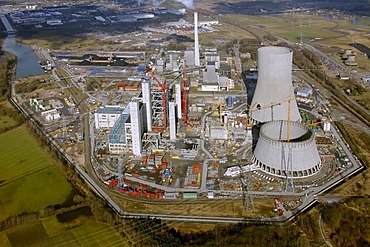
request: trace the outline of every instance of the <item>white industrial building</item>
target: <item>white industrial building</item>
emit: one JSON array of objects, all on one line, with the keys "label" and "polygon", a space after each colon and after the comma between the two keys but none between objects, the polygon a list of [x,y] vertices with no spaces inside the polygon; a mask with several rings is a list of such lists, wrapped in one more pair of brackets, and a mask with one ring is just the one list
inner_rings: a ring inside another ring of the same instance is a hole
[{"label": "white industrial building", "polygon": [[146,115],[147,131],[152,131],[152,114],[151,89],[151,80],[144,80],[146,81],[142,82],[142,97],[143,101],[146,111]]},{"label": "white industrial building", "polygon": [[41,112],[41,115],[48,121],[56,120],[60,118],[61,118],[60,114],[56,109],[53,109],[49,110]]},{"label": "white industrial building", "polygon": [[312,88],[308,87],[302,89],[298,91],[297,92],[297,96],[305,97],[306,98],[312,95],[312,91],[313,92]]},{"label": "white industrial building", "polygon": [[109,144],[108,145],[109,149],[109,153],[118,155],[123,153],[123,151],[129,148],[127,144],[128,143],[132,143],[128,140],[132,137],[131,136],[126,134],[126,131],[129,124],[130,127],[130,115],[128,114],[123,114],[122,113],[111,130],[108,136],[108,140]]},{"label": "white industrial building", "polygon": [[186,62],[187,66],[191,66],[190,67],[195,65],[194,52],[193,50],[186,50],[185,53]]},{"label": "white industrial building", "polygon": [[217,49],[213,48],[208,48],[210,49],[206,49],[204,53],[204,57],[205,63],[210,62],[214,62],[215,64],[215,68],[218,70],[220,67],[220,57],[217,52]]},{"label": "white industrial building", "polygon": [[214,126],[210,128],[210,139],[217,139],[224,140],[228,139],[228,130],[226,126]]},{"label": "white industrial building", "polygon": [[181,119],[182,117],[182,107],[181,90],[181,85],[180,83],[176,83],[175,86],[175,95],[176,93],[175,97],[177,108],[177,115],[178,119]]},{"label": "white industrial building", "polygon": [[224,90],[228,91],[229,85],[229,78],[226,76],[220,76],[218,72],[216,70],[216,62],[212,61],[208,61],[210,62],[207,62],[205,70],[203,72],[203,80],[201,84],[201,90],[204,91],[217,91]]},{"label": "white industrial building", "polygon": [[108,129],[113,127],[120,116],[124,111],[124,108],[119,106],[108,106],[110,105],[103,107],[96,109],[98,110],[94,113],[95,127],[97,129]]},{"label": "white industrial building", "polygon": [[170,136],[170,140],[172,140],[172,141],[176,140],[177,123],[176,118],[176,111],[175,102],[171,101],[169,103],[169,118]]},{"label": "white industrial building", "polygon": [[129,104],[130,111],[131,125],[132,145],[132,150],[133,154],[137,156],[141,156],[142,148],[142,137],[144,132],[143,129],[143,106],[139,99],[133,99]]}]

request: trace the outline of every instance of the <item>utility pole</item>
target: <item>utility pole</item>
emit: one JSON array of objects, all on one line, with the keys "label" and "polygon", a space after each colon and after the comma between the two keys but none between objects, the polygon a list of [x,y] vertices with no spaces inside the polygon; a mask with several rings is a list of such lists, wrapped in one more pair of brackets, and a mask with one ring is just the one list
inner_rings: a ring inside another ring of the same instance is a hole
[{"label": "utility pole", "polygon": [[239,168],[241,169],[240,176],[241,181],[242,185],[243,199],[243,207],[244,211],[255,211],[254,205],[253,194],[251,194],[251,183],[252,179],[251,170],[249,169],[247,177],[246,177],[241,165],[241,161],[242,160],[238,159]]}]

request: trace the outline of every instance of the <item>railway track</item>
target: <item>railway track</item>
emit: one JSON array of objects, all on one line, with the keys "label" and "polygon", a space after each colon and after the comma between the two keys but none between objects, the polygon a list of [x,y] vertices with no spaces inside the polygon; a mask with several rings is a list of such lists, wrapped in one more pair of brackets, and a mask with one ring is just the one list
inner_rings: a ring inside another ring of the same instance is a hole
[{"label": "railway track", "polygon": [[342,106],[351,113],[362,122],[367,126],[370,127],[370,122],[360,114],[354,109],[347,104],[336,96],[334,95],[332,95],[331,98]]}]

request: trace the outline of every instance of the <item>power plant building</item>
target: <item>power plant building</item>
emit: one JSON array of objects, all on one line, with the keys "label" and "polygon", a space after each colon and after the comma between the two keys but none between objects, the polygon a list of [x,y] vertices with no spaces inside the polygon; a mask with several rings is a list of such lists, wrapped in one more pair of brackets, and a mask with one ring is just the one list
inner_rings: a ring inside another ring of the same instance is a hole
[{"label": "power plant building", "polygon": [[218,72],[216,70],[216,62],[214,61],[209,61],[211,62],[207,62],[205,71],[203,71],[203,80],[201,86],[201,90],[204,91],[219,91],[223,89],[227,91],[229,86],[229,78],[226,76],[220,76]]},{"label": "power plant building", "polygon": [[152,111],[151,92],[151,85],[150,80],[144,80],[146,81],[142,82],[142,97],[144,105],[146,109],[146,117],[147,129],[148,131],[152,131]]},{"label": "power plant building", "polygon": [[127,123],[131,122],[130,121],[130,115],[128,114],[122,114],[120,116],[111,130],[108,136],[109,145],[108,143],[109,150],[109,153],[119,155],[117,154],[122,154],[123,152],[127,147],[127,142],[128,144],[126,133]]},{"label": "power plant building", "polygon": [[96,112],[94,114],[94,118],[95,128],[98,129],[108,129],[113,127],[120,116],[124,111],[124,108],[119,106],[106,106],[104,107],[98,108]]},{"label": "power plant building", "polygon": [[193,50],[186,50],[185,53],[186,62],[187,66],[193,66],[195,65],[194,52]]},{"label": "power plant building", "polygon": [[176,116],[176,111],[175,102],[171,101],[169,103],[169,118],[170,136],[170,140],[176,140],[176,129],[177,125]]},{"label": "power plant building", "polygon": [[141,156],[142,148],[142,138],[144,131],[144,118],[145,114],[143,105],[139,100],[140,99],[133,99],[129,104],[130,111],[131,125],[132,146],[132,150],[133,154],[137,156]]},{"label": "power plant building", "polygon": [[177,108],[177,115],[178,119],[181,119],[182,117],[182,102],[181,91],[181,87],[180,83],[176,83],[175,86],[175,97]]},{"label": "power plant building", "polygon": [[279,47],[271,46],[269,47],[262,47],[258,49],[258,79],[251,106],[254,110],[252,116],[253,120],[261,123],[278,120],[288,120],[288,104],[290,104],[290,121],[300,121],[300,116],[297,104],[295,100],[294,91],[292,83],[292,57],[293,53],[291,49],[284,47]]}]

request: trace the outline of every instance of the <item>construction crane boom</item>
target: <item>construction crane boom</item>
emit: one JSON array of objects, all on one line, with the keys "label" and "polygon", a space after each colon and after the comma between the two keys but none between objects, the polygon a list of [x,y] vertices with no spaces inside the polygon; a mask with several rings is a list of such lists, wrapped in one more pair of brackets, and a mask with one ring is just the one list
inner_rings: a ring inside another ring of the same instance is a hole
[{"label": "construction crane boom", "polygon": [[248,126],[248,127],[252,126],[253,122],[252,115],[254,111],[256,111],[264,109],[269,107],[273,108],[275,106],[280,105],[283,103],[288,102],[288,121],[290,121],[290,103],[293,99],[294,100],[296,99],[294,98],[289,97],[288,99],[284,99],[276,102],[273,102],[267,105],[262,106],[257,103],[251,106],[248,106],[249,115]]},{"label": "construction crane boom", "polygon": [[287,141],[289,144],[290,140],[290,123],[291,119],[290,115],[291,109],[291,98],[289,98],[288,101],[288,111],[287,126]]}]

